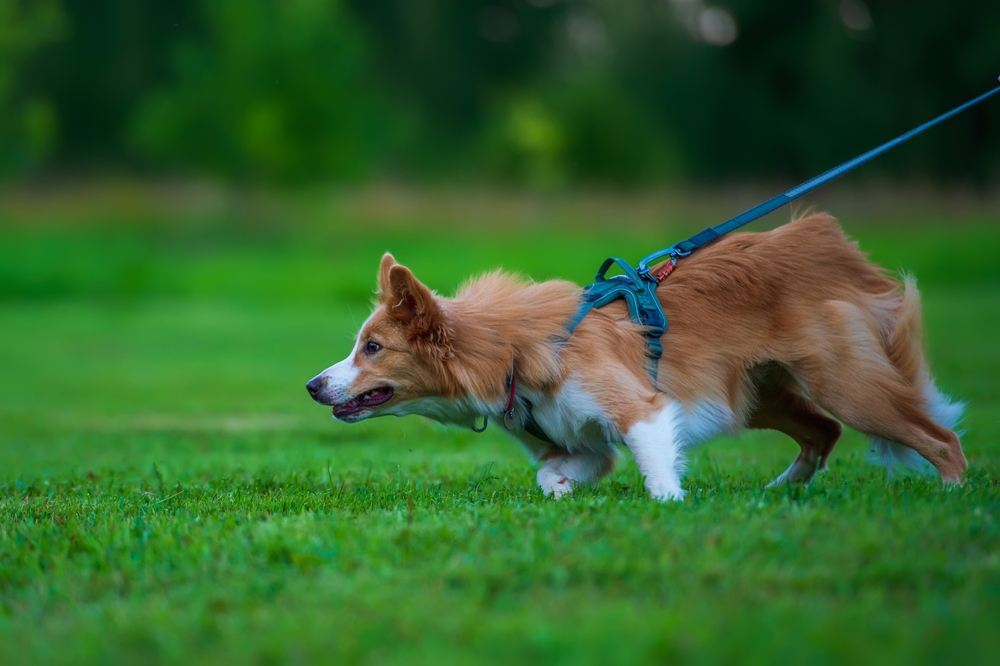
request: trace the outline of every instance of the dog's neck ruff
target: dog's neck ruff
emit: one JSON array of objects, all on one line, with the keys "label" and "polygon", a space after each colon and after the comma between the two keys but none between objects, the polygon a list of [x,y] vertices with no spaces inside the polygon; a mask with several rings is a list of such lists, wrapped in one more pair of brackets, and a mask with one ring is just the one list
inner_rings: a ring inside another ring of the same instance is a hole
[{"label": "dog's neck ruff", "polygon": [[[936,125],[1000,92],[997,87],[908,132],[758,205],[723,223],[706,229],[688,239],[647,256],[634,268],[624,260],[612,257],[605,260],[595,277],[595,282],[584,288],[576,316],[567,327],[567,340],[583,319],[594,307],[599,308],[619,298],[626,300],[632,321],[646,328],[645,334],[651,366],[649,370],[655,386],[658,362],[662,354],[661,336],[666,332],[668,323],[656,293],[656,286],[672,272],[679,258],[684,257],[735,230],[775,210],[835,179]],[[606,272],[616,263],[625,273],[607,279]],[[666,259],[665,263],[654,273],[650,273],[650,266]]]}]

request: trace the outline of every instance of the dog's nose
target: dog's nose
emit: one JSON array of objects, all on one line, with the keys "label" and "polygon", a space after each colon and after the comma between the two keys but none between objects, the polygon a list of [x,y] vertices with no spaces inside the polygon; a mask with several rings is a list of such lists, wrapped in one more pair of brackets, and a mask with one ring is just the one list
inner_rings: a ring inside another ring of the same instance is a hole
[{"label": "dog's nose", "polygon": [[306,385],[307,390],[311,396],[315,399],[320,392],[325,388],[326,380],[320,376],[317,376],[308,382]]}]

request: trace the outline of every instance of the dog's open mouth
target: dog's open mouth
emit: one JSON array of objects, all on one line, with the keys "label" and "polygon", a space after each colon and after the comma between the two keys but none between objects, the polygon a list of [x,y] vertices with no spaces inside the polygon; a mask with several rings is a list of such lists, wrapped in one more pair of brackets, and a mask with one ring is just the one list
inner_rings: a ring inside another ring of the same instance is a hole
[{"label": "dog's open mouth", "polygon": [[360,413],[366,409],[374,407],[383,404],[392,398],[394,392],[392,388],[388,386],[376,388],[361,394],[344,403],[336,404],[332,406],[332,412],[334,417],[340,419]]}]

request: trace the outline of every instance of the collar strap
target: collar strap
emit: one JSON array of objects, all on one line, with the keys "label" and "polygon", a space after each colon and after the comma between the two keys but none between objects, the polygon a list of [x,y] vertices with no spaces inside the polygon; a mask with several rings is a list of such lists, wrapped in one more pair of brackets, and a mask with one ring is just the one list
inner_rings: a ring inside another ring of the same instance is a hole
[{"label": "collar strap", "polygon": [[[522,427],[527,432],[531,435],[543,441],[554,445],[555,443],[534,419],[532,411],[532,404],[526,399],[522,399],[526,409],[526,415]],[[517,424],[515,416],[516,377],[513,368],[510,377],[510,394],[507,407],[503,414],[503,422],[505,427],[509,430],[513,430]]]},{"label": "collar strap", "polygon": [[[531,403],[525,399],[526,411],[526,417],[522,426],[525,431],[540,440],[555,445],[555,443],[533,418]],[[512,369],[509,382],[510,388],[510,393],[507,407],[502,416],[505,427],[509,430],[513,430],[517,424],[514,416],[516,392],[516,378]],[[477,433],[485,431],[488,425],[488,417],[484,415],[482,427],[477,427],[474,422],[472,428]]]},{"label": "collar strap", "polygon": [[515,424],[514,417],[516,382],[515,374],[512,368],[509,382],[510,388],[510,392],[508,404],[506,409],[503,413],[503,419],[505,427],[509,430],[512,430]]},{"label": "collar strap", "polygon": [[[502,414],[504,426],[509,430],[513,430],[516,424],[514,416],[516,381],[514,373],[512,368],[509,381],[510,393],[507,407]],[[472,430],[478,433],[484,432],[487,428],[489,423],[487,415],[482,415],[483,423],[480,428],[473,421]],[[529,422],[533,424],[529,406],[528,418]]]}]

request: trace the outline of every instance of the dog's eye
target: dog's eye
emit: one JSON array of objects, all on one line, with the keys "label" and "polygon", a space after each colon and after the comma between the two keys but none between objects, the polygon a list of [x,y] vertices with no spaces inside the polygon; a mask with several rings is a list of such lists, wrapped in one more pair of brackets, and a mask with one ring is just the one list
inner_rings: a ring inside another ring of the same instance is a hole
[{"label": "dog's eye", "polygon": [[369,340],[366,344],[365,349],[367,354],[371,355],[376,353],[382,349],[382,346],[378,343],[374,341]]}]

